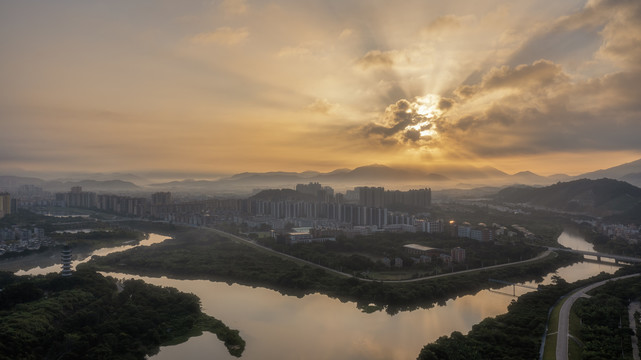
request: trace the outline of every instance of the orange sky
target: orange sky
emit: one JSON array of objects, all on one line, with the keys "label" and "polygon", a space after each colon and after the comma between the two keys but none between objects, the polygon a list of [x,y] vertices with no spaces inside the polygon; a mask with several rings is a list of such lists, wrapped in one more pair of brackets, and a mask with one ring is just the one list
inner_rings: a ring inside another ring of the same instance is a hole
[{"label": "orange sky", "polygon": [[63,1],[0,2],[0,171],[7,174],[15,169],[35,171],[162,171],[229,173],[248,171],[326,171],[375,163],[420,166],[445,163],[464,163],[493,166],[507,172],[529,170],[542,174],[567,173],[571,175],[641,159],[641,3],[637,1],[398,1],[260,1],[238,0],[206,1]]}]

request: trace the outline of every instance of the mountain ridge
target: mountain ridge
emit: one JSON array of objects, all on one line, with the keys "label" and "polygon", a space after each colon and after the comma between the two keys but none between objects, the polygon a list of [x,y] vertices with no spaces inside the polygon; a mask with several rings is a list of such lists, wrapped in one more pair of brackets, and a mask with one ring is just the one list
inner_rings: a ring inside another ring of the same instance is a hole
[{"label": "mountain ridge", "polygon": [[[277,187],[292,187],[300,183],[317,182],[342,189],[357,186],[416,187],[432,187],[439,188],[456,187],[460,184],[466,184],[466,188],[488,186],[508,186],[516,184],[522,184],[546,186],[559,181],[569,181],[584,178],[607,177],[624,181],[636,186],[641,186],[641,159],[631,162],[574,176],[563,174],[556,174],[549,176],[543,176],[527,170],[510,174],[489,166],[478,167],[470,165],[435,165],[422,167],[396,166],[377,164],[364,165],[353,169],[341,168],[326,172],[309,170],[301,172],[283,171],[257,172],[244,172],[211,180],[201,180],[189,179],[161,182],[151,182],[140,186],[134,182],[120,179],[107,180],[107,174],[97,173],[102,180],[91,179],[75,181],[63,180],[45,180],[34,177],[25,177],[6,175],[0,177],[0,191],[12,189],[24,184],[40,186],[49,191],[67,191],[72,186],[81,186],[88,191],[154,191],[185,191],[214,192],[225,191],[253,193],[261,189]],[[115,176],[122,174],[128,178],[146,179],[130,173],[111,173]]]}]

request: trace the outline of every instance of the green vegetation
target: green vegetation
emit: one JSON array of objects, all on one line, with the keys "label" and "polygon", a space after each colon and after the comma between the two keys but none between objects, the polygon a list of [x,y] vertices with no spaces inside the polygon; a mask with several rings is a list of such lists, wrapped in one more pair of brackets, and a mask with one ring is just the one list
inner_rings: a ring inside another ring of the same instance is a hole
[{"label": "green vegetation", "polygon": [[577,226],[577,230],[586,240],[594,245],[594,249],[599,252],[611,254],[615,254],[634,257],[641,257],[641,244],[634,243],[617,236],[610,237],[597,231],[593,226],[585,223]]},{"label": "green vegetation", "polygon": [[186,336],[205,331],[215,333],[225,344],[233,356],[240,356],[244,349],[244,342],[235,330],[228,329],[222,322],[201,313],[199,300],[195,295],[182,293],[172,288],[164,288],[150,285],[138,280],[126,280],[118,287],[114,279],[103,276],[82,267],[70,277],[62,277],[57,274],[34,277],[19,277],[6,272],[0,274],[0,359],[143,359],[148,355],[156,353],[162,344],[173,343],[178,339],[186,341]]},{"label": "green vegetation", "polygon": [[590,292],[591,297],[578,299],[571,310],[577,316],[577,321],[571,329],[571,333],[579,334],[580,340],[579,354],[577,358],[586,359],[608,359],[621,358],[632,358],[632,350],[630,338],[633,333],[629,326],[627,309],[630,299],[638,298],[641,293],[641,283],[638,278],[610,282]]},{"label": "green vegetation", "polygon": [[500,201],[514,203],[529,203],[533,205],[570,212],[579,212],[599,216],[618,214],[625,214],[638,209],[641,202],[641,189],[626,182],[610,179],[601,179],[595,180],[581,179],[573,181],[560,183],[541,188],[525,187],[510,187],[499,191],[495,198]]},{"label": "green vegetation", "polygon": [[541,277],[559,266],[576,261],[576,257],[569,254],[561,254],[538,261],[507,268],[479,270],[475,272],[408,283],[386,283],[343,277],[309,265],[301,265],[282,256],[241,244],[207,230],[195,229],[176,234],[173,239],[147,247],[139,247],[127,251],[93,259],[89,264],[100,270],[118,272],[128,272],[152,276],[170,276],[180,278],[209,279],[270,288],[285,293],[300,296],[309,293],[319,292],[345,300],[356,301],[360,309],[367,309],[369,303],[390,313],[422,307],[429,308],[435,303],[497,285],[488,282],[488,278],[519,281]]},{"label": "green vegetation", "polygon": [[82,232],[74,233],[67,232],[51,234],[51,237],[59,243],[65,243],[71,246],[77,246],[88,245],[94,248],[98,248],[111,245],[115,242],[122,242],[128,240],[134,240],[139,241],[145,239],[146,235],[140,231],[118,228],[107,230],[97,230],[86,233]]},{"label": "green vegetation", "polygon": [[74,222],[76,224],[89,223],[91,228],[95,227],[96,222],[94,220],[85,218],[78,217],[68,218],[47,216],[35,213],[27,210],[20,209],[16,212],[12,213],[0,218],[0,228],[16,226],[19,227],[43,227],[46,233],[53,232],[66,223]]},{"label": "green vegetation", "polygon": [[[573,223],[568,219],[563,217],[556,213],[532,209],[528,209],[525,213],[514,213],[506,211],[500,211],[488,206],[488,204],[478,203],[467,205],[452,203],[454,204],[442,204],[435,206],[431,211],[431,217],[443,219],[447,221],[452,220],[456,221],[457,223],[468,222],[472,224],[484,223],[489,226],[495,223],[513,230],[512,225],[517,224],[523,226],[530,231],[535,234],[535,237],[527,240],[526,242],[544,246],[558,246],[557,239],[567,225]],[[510,243],[514,241],[522,241],[523,236],[521,235],[515,239],[504,235],[497,238],[498,242],[503,242]]]},{"label": "green vegetation", "polygon": [[[488,318],[473,327],[466,336],[457,331],[448,336],[440,337],[436,342],[426,345],[420,353],[418,359],[534,359],[538,357],[549,309],[557,304],[556,310],[550,314],[549,324],[551,333],[555,331],[558,318],[559,299],[576,289],[598,281],[613,277],[640,272],[641,266],[621,268],[615,275],[602,274],[570,284],[557,277],[553,285],[540,286],[538,291],[525,294],[508,307],[508,313],[492,318]],[[630,332],[627,326],[627,314],[624,314],[628,301],[641,293],[641,284],[637,278],[609,283],[593,291],[595,297],[588,299],[580,299],[573,308],[578,316],[574,321],[575,326],[580,326],[580,338],[575,349],[581,349],[579,355],[571,358],[592,359],[620,358],[622,351],[629,356]],[[555,357],[554,351],[556,335],[547,336],[544,357],[550,359]],[[620,320],[623,327],[619,328]]]},{"label": "green vegetation", "polygon": [[[329,241],[321,243],[302,243],[291,245],[272,238],[259,239],[260,244],[286,254],[347,273],[378,280],[387,278],[406,279],[428,276],[448,272],[457,271],[529,259],[538,255],[544,249],[520,243],[498,245],[493,242],[481,242],[471,239],[454,237],[444,234],[406,233],[379,233],[368,236],[357,236],[351,240],[339,235],[336,241]],[[419,255],[410,255],[402,245],[413,243],[442,250],[446,254],[450,255],[450,249],[457,247],[465,248],[466,254],[466,262],[459,264],[455,263],[447,264],[440,259],[425,263],[415,263],[412,258],[419,258]],[[399,258],[403,260],[403,268],[390,268],[381,261],[386,257],[390,259]]]},{"label": "green vegetation", "polygon": [[542,338],[547,320],[548,311],[557,301],[560,297],[577,288],[589,282],[593,282],[606,276],[602,274],[594,278],[569,284],[561,280],[552,285],[540,286],[538,291],[525,294],[508,306],[508,313],[492,318],[486,318],[481,323],[474,325],[471,331],[465,336],[459,332],[455,332],[448,336],[441,337],[434,343],[426,345],[421,351],[418,360],[439,359],[538,359]]}]

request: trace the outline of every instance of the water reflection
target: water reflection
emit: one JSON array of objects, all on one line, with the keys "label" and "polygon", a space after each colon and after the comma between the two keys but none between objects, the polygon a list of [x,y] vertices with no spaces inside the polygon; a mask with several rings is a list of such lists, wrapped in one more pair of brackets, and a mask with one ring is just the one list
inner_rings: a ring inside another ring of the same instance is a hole
[{"label": "water reflection", "polygon": [[580,234],[576,233],[566,230],[559,236],[557,240],[559,244],[564,246],[575,250],[590,251],[595,251],[593,245],[585,240]]},{"label": "water reflection", "polygon": [[[443,306],[402,312],[392,316],[383,311],[367,314],[358,310],[355,303],[347,303],[318,294],[310,295],[300,298],[282,295],[272,290],[200,280],[177,280],[162,278],[136,277],[157,285],[176,287],[180,290],[193,293],[201,297],[204,312],[220,319],[232,328],[239,329],[247,344],[242,359],[411,359],[416,357],[424,345],[454,331],[467,333],[473,325],[488,317],[492,317],[506,312],[508,304],[516,298],[506,295],[514,292],[518,296],[534,290],[525,288],[508,286],[498,289],[481,291],[474,295],[468,295],[447,301]],[[185,343],[171,347],[164,347],[152,360],[168,360],[176,358],[175,354],[188,351],[195,354],[195,359],[213,358],[220,359],[233,359],[222,346],[210,342],[198,341],[194,338]],[[596,275],[601,272],[614,273],[619,267],[614,264],[583,262],[561,268],[545,277],[539,282],[531,281],[523,284],[535,287],[540,284],[550,284],[555,274],[570,282]],[[562,240],[568,239],[587,249],[590,244],[568,233],[564,233]],[[132,276],[121,274],[109,274],[119,278]]]},{"label": "water reflection", "polygon": [[[282,295],[272,290],[200,280],[181,280],[133,276],[156,285],[175,287],[182,291],[194,293],[202,299],[203,311],[221,320],[233,329],[239,329],[247,344],[243,359],[402,359],[415,358],[423,345],[455,330],[467,332],[476,323],[486,317],[502,313],[513,298],[487,291],[447,301],[445,305],[425,310],[402,312],[392,316],[383,311],[367,314],[358,310],[355,303],[339,301],[320,294],[309,295],[302,298]],[[160,350],[153,360],[175,359],[176,348],[192,351],[196,347],[204,346],[200,351],[212,358],[233,359],[223,347],[217,349],[206,343],[190,342]],[[118,278],[131,278],[132,276],[124,274],[107,273]],[[511,292],[511,286],[501,290]]]},{"label": "water reflection", "polygon": [[[61,271],[60,253],[58,248],[41,254],[35,254],[29,255],[22,259],[18,259],[23,263],[17,265],[22,268],[14,272],[17,275],[44,275],[53,272],[57,272]],[[127,245],[123,245],[115,247],[102,248],[85,253],[78,253],[74,254],[74,259],[72,265],[73,270],[79,264],[89,261],[93,255],[104,256],[113,253],[127,250],[137,246],[149,246],[153,244],[160,243],[167,239],[167,236],[151,233],[147,239],[142,240],[137,243],[133,242]],[[32,265],[35,263],[48,264],[44,267]]]}]

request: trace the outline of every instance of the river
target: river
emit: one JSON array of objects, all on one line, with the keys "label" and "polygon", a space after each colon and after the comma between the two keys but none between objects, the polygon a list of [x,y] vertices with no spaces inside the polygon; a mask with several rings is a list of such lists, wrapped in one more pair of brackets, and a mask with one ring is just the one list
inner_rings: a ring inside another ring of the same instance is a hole
[{"label": "river", "polygon": [[[510,302],[515,299],[512,295],[513,291],[519,296],[532,290],[526,288],[509,286],[495,290],[484,290],[472,295],[463,296],[432,308],[400,312],[392,316],[381,310],[368,314],[359,310],[354,303],[340,301],[321,294],[308,295],[301,298],[283,295],[273,290],[204,280],[182,280],[136,276],[114,273],[105,273],[116,278],[136,278],[157,285],[174,287],[182,291],[193,293],[200,297],[204,312],[221,320],[231,328],[238,329],[247,343],[242,359],[415,359],[424,345],[454,331],[467,333],[473,325],[485,318],[505,313]],[[196,359],[234,359],[214,334],[206,333],[178,345],[163,347],[151,360]],[[556,273],[570,283],[603,272],[612,273],[619,268],[611,263],[582,262],[558,269]],[[558,237],[562,245],[583,250],[592,250],[591,245],[579,236],[565,232]],[[49,267],[20,270],[17,274],[37,274],[61,270],[58,264]],[[88,261],[91,256],[125,250],[135,245],[97,250],[77,262]],[[163,236],[151,234],[146,245],[164,240]],[[543,279],[542,284],[549,284],[554,273],[550,273]],[[523,285],[535,286],[541,283],[528,282]]]}]

